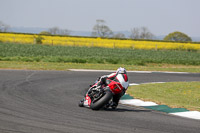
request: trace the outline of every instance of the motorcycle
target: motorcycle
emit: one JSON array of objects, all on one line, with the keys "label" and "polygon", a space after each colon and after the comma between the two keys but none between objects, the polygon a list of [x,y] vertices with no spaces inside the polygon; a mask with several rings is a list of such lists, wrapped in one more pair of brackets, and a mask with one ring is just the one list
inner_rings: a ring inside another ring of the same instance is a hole
[{"label": "motorcycle", "polygon": [[88,107],[92,109],[93,110],[98,110],[102,108],[109,108],[110,104],[111,106],[113,96],[122,92],[123,91],[125,91],[121,84],[120,83],[110,79],[106,79],[106,84],[101,85],[99,82],[101,81],[98,81],[91,86],[87,92],[85,97],[83,101],[82,99],[79,104],[80,107]]}]

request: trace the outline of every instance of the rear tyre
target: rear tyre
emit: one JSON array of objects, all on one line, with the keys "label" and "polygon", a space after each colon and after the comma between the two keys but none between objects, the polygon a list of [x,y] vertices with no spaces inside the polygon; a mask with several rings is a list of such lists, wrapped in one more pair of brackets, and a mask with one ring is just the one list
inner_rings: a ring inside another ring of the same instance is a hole
[{"label": "rear tyre", "polygon": [[90,107],[92,110],[98,110],[102,108],[103,106],[104,108],[104,104],[105,105],[110,101],[113,96],[112,92],[110,90],[106,90],[106,94],[100,99],[99,100],[94,102],[92,100]]}]

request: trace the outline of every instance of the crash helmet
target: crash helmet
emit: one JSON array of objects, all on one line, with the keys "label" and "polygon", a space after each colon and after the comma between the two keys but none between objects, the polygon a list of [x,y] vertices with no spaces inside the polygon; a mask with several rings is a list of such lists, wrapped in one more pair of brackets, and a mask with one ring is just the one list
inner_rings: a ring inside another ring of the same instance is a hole
[{"label": "crash helmet", "polygon": [[120,67],[119,69],[118,67],[116,74],[117,72],[117,76],[116,77],[123,87],[123,88],[127,89],[129,85],[127,73],[125,68]]},{"label": "crash helmet", "polygon": [[116,72],[116,73],[121,74],[126,74],[126,69],[121,67],[119,67]]}]

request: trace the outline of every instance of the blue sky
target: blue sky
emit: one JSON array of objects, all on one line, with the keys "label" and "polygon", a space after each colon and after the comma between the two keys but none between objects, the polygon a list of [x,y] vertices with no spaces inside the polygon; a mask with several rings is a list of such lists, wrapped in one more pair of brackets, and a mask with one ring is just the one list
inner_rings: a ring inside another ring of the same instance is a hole
[{"label": "blue sky", "polygon": [[190,36],[200,36],[200,10],[199,6],[200,4],[200,0],[0,0],[0,21],[1,21],[13,27],[33,27],[50,28],[56,26],[64,29],[68,29],[74,31],[92,31],[92,27],[96,24],[96,19],[101,19],[105,20],[107,25],[114,31],[130,31],[132,28],[145,26],[155,35],[165,35],[171,32],[180,31],[189,35]]}]

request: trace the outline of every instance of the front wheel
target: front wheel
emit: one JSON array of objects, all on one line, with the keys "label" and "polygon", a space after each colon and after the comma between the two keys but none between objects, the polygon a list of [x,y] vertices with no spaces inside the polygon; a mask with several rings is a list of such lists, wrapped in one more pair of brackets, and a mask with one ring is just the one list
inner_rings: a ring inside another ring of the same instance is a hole
[{"label": "front wheel", "polygon": [[112,92],[110,90],[106,90],[105,93],[106,94],[99,99],[99,100],[94,102],[93,100],[91,103],[90,108],[93,110],[99,110],[100,109],[110,101],[113,96]]},{"label": "front wheel", "polygon": [[79,105],[78,103],[79,107],[84,107],[84,100],[80,100]]}]

